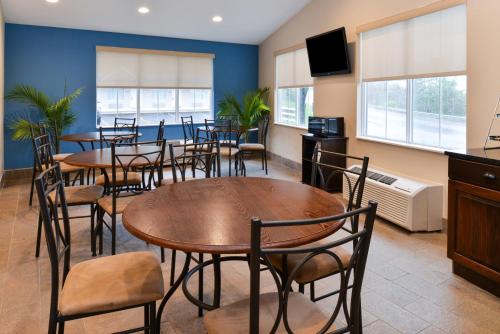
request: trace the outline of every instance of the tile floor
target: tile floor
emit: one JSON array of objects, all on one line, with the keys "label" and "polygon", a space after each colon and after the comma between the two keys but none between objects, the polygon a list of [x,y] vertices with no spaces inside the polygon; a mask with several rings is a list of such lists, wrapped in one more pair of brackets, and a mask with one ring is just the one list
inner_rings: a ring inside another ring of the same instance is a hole
[{"label": "tile floor", "polygon": [[[409,233],[389,223],[378,220],[374,231],[362,296],[364,332],[385,334],[396,333],[500,333],[500,299],[482,290],[451,273],[451,263],[446,257],[446,235],[441,233]],[[46,333],[50,298],[50,273],[46,249],[42,242],[42,254],[38,260],[34,256],[37,210],[28,206],[29,179],[17,179],[7,183],[0,191],[0,333]],[[66,333],[109,333],[140,326],[143,318],[142,309],[137,309],[69,322],[66,326]],[[197,317],[197,311],[178,290],[168,305],[162,324],[162,331],[169,333],[204,333],[202,319]],[[241,263],[224,263],[223,268],[223,291],[222,304],[233,301],[248,295],[248,267]],[[73,245],[72,263],[90,259],[88,221],[81,219],[72,224]],[[131,236],[119,224],[118,243],[118,252],[149,249],[159,254],[158,247],[149,246]],[[270,177],[299,180],[299,173],[270,161]],[[257,162],[248,164],[248,176],[265,176]],[[331,289],[335,279],[325,279],[317,284],[318,294]],[[169,277],[169,254],[167,250],[167,263],[163,265],[164,277]],[[329,311],[332,300],[318,302],[325,311]],[[205,291],[209,291],[212,285],[210,272],[208,271]],[[272,284],[264,277],[262,290],[271,289]],[[180,270],[183,261],[181,255],[177,262]],[[109,251],[109,240],[105,240],[105,251]],[[192,291],[195,291],[196,279],[192,279]],[[73,211],[84,210],[75,207]]]}]

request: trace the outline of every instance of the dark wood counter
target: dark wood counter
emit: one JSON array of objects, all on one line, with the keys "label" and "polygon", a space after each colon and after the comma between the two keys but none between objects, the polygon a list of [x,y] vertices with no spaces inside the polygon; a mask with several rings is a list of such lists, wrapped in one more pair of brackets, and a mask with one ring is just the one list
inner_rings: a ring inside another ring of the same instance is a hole
[{"label": "dark wood counter", "polygon": [[451,152],[446,152],[449,158],[448,241],[448,256],[453,262],[453,272],[458,275],[487,290],[500,297],[500,150],[470,149],[463,153]]}]

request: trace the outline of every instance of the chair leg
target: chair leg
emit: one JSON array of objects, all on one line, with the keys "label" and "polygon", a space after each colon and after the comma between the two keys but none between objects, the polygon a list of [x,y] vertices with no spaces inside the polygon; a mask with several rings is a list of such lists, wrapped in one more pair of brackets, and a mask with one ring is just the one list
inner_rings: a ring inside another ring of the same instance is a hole
[{"label": "chair leg", "polygon": [[31,184],[30,195],[29,202],[29,206],[33,205],[32,204],[33,197],[34,191],[34,183],[36,174],[36,170],[34,166],[32,172]]},{"label": "chair leg", "polygon": [[304,284],[299,284],[299,292],[303,294],[304,294]]},{"label": "chair leg", "polygon": [[262,151],[260,155],[261,155],[261,165],[262,165],[261,169],[264,170],[265,169],[264,162],[264,155],[262,153]]},{"label": "chair leg", "polygon": [[[148,331],[152,334],[156,334],[156,302],[153,302],[149,304],[149,312],[150,318],[149,323],[150,331]],[[158,330],[159,332],[159,329]]]},{"label": "chair leg", "polygon": [[58,334],[64,334],[65,323],[62,319],[60,322],[59,320],[58,330]]},{"label": "chair leg", "polygon": [[267,157],[267,151],[263,151],[265,166],[265,173],[267,176],[268,172],[268,168]]},{"label": "chair leg", "polygon": [[315,283],[314,281],[310,283],[310,300],[314,302],[315,296]]},{"label": "chair leg", "polygon": [[42,229],[42,219],[41,212],[39,212],[38,222],[37,231],[36,247],[35,254],[36,258],[38,258],[40,254],[41,233]]},{"label": "chair leg", "polygon": [[111,254],[114,255],[115,255],[116,251],[116,214],[113,214],[112,216],[111,237]]},{"label": "chair leg", "polygon": [[165,261],[165,251],[163,247],[160,248],[161,254],[161,263],[164,263]]},{"label": "chair leg", "polygon": [[231,157],[230,153],[228,158],[229,160],[229,176],[231,176],[232,164]]},{"label": "chair leg", "polygon": [[175,270],[176,254],[176,250],[172,250],[171,259],[171,267],[170,282],[170,286],[172,286],[174,285],[175,275]]},{"label": "chair leg", "polygon": [[96,205],[91,203],[90,208],[91,214],[90,212],[91,218],[91,248],[92,256],[95,257],[96,255],[96,230],[95,223]]},{"label": "chair leg", "polygon": [[57,324],[58,324],[57,320],[54,315],[53,317],[52,314],[49,318],[48,334],[56,334],[57,330]]},{"label": "chair leg", "polygon": [[150,309],[149,304],[148,304],[144,306],[144,334],[149,334],[151,333],[150,328]]},{"label": "chair leg", "polygon": [[97,212],[97,218],[96,237],[97,239],[97,234],[99,234],[99,254],[102,255],[103,253],[103,228],[104,210],[100,207],[98,205]]},{"label": "chair leg", "polygon": [[[199,269],[198,292],[198,296],[200,301],[203,302],[203,267]],[[199,256],[199,264],[201,264],[204,262],[204,258],[203,253],[200,253]],[[198,316],[201,317],[203,316],[203,308],[199,307],[198,310]]]}]

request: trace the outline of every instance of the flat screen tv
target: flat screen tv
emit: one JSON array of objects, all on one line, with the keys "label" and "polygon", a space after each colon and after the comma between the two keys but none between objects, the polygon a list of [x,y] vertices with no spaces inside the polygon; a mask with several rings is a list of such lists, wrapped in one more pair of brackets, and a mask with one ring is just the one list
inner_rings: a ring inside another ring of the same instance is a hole
[{"label": "flat screen tv", "polygon": [[308,55],[311,74],[314,77],[351,73],[345,29],[346,28],[342,27],[319,35],[307,38],[306,41]]}]

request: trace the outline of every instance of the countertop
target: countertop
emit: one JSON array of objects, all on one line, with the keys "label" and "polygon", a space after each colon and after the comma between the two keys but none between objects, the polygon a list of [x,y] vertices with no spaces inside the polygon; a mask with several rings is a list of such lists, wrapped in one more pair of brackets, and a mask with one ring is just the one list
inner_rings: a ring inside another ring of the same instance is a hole
[{"label": "countertop", "polygon": [[473,149],[468,149],[464,151],[446,151],[445,154],[453,158],[459,159],[488,164],[496,165],[500,166],[500,148],[494,149],[490,149],[486,150],[482,148],[471,148]]}]

